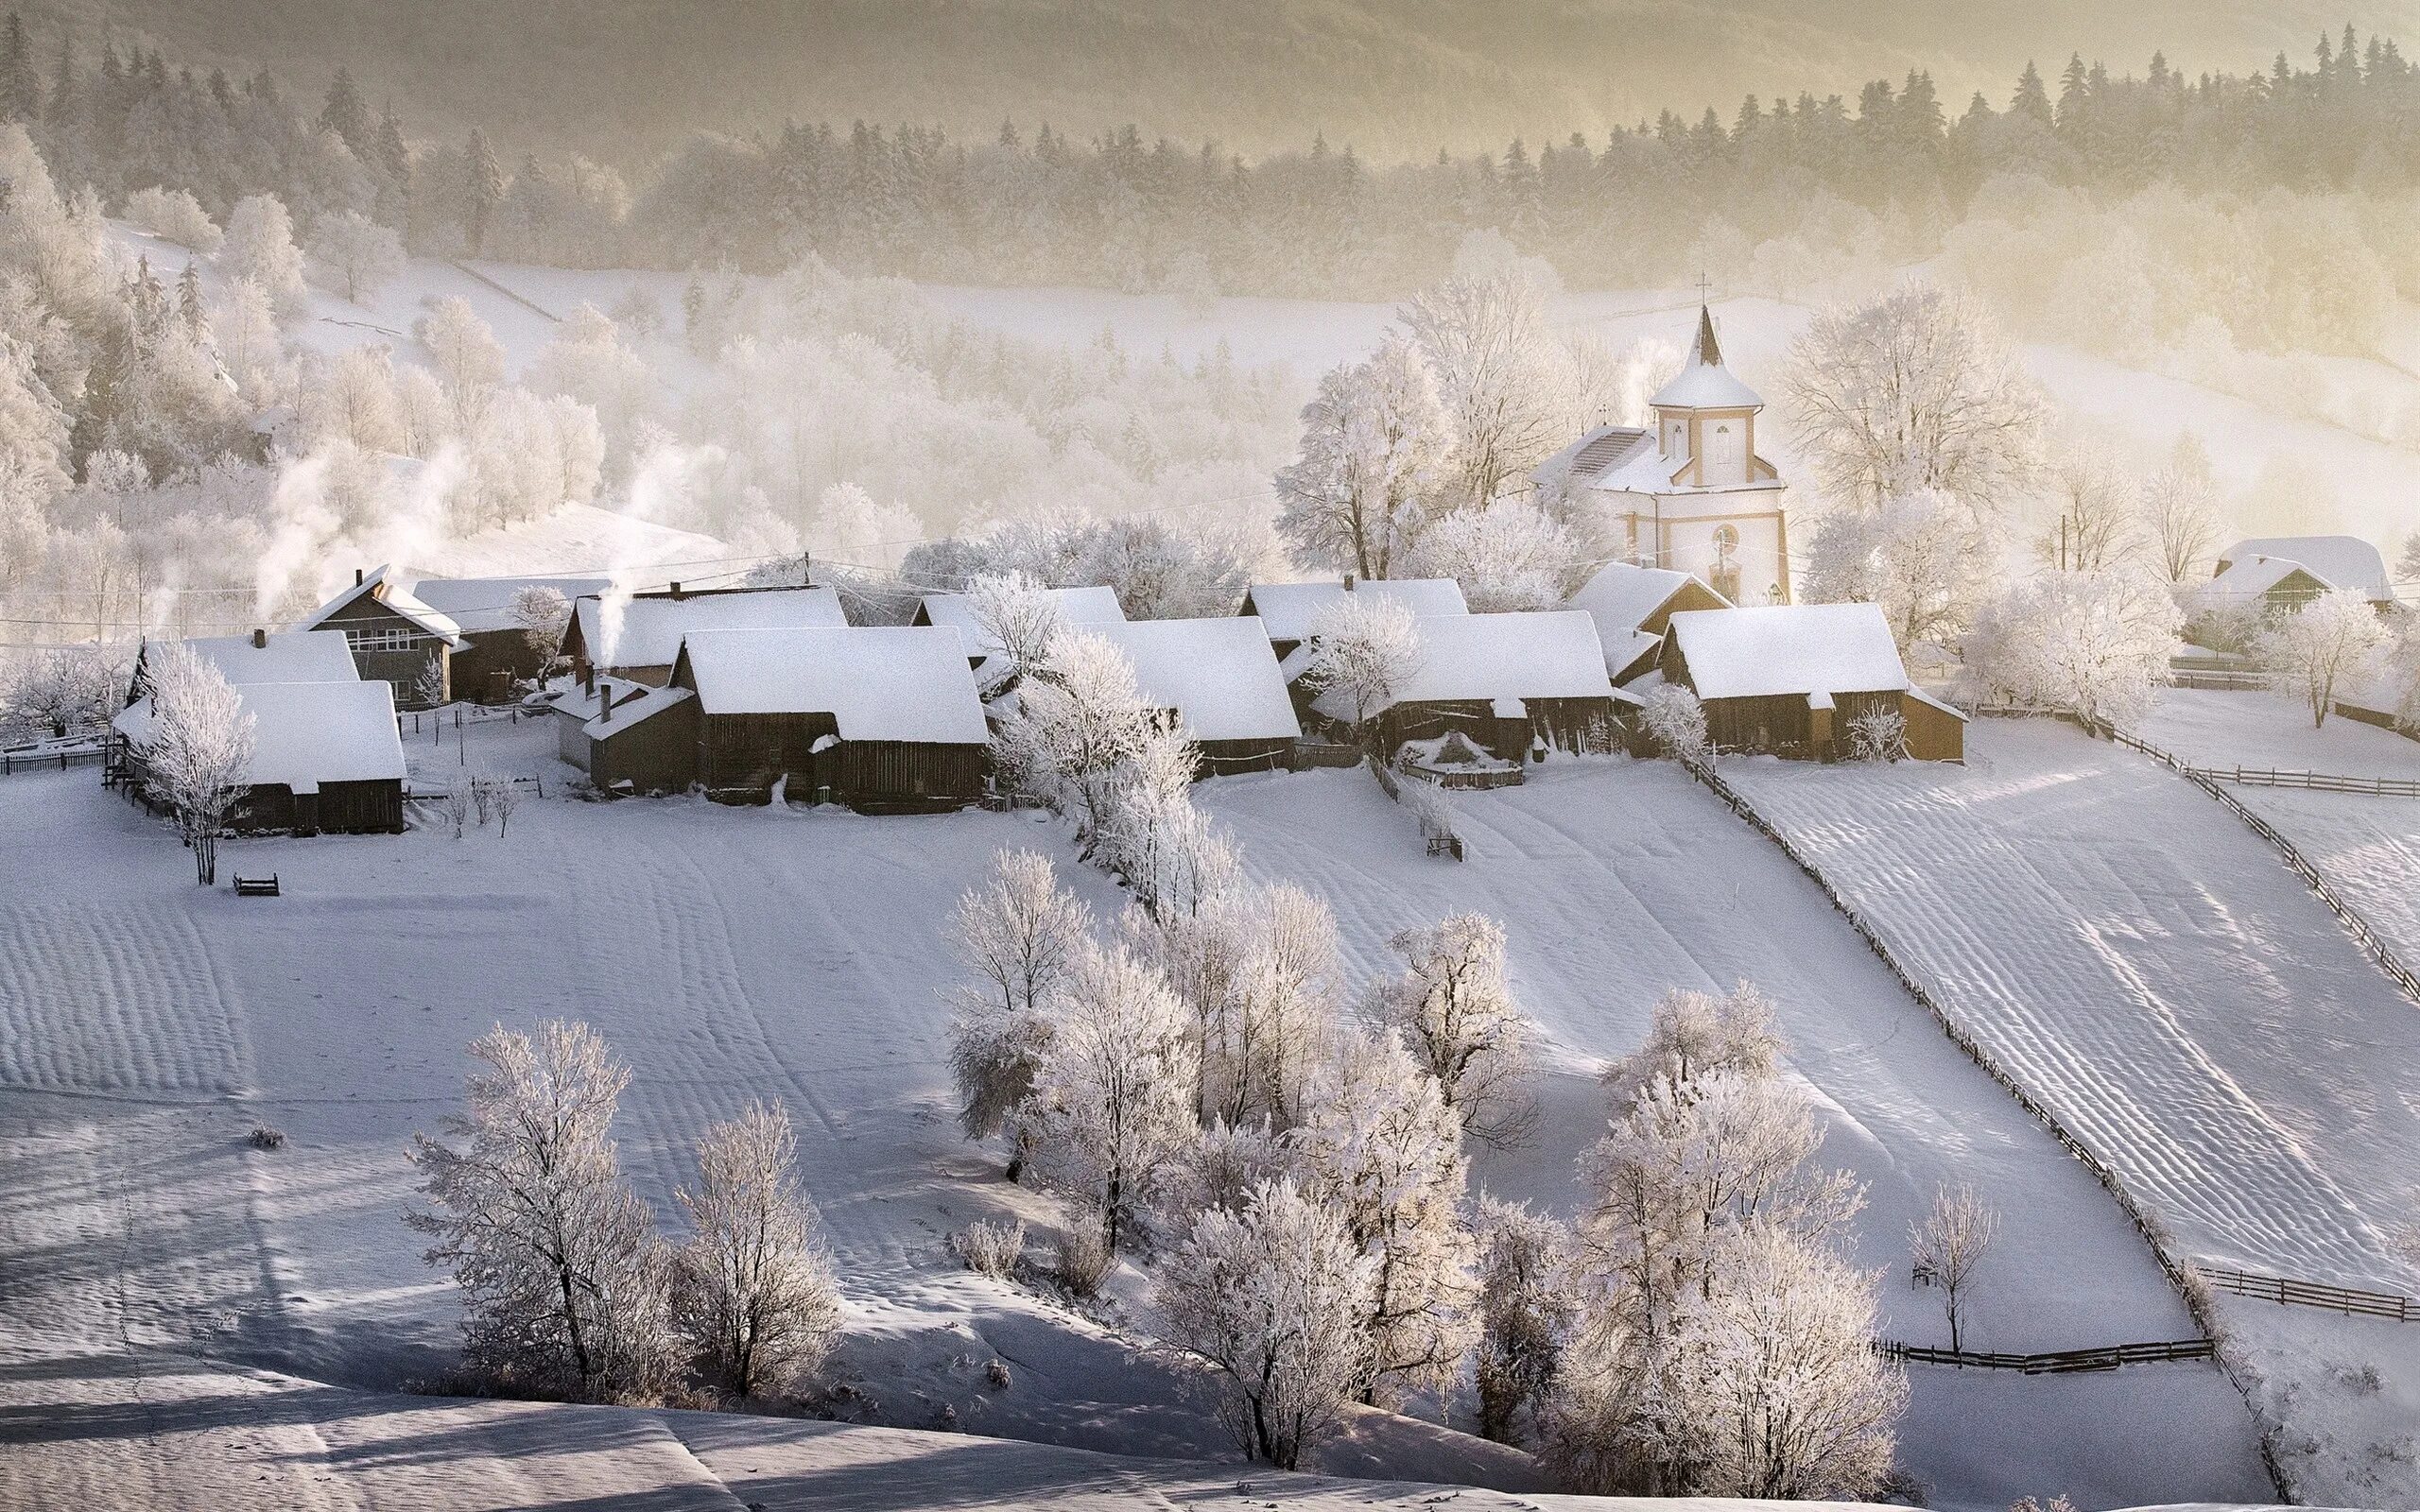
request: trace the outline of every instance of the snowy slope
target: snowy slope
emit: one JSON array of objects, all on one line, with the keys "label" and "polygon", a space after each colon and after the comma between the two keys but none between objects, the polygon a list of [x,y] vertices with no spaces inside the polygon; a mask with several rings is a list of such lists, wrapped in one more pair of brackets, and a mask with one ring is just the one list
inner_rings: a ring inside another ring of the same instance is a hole
[{"label": "snowy slope", "polygon": [[[2152,763],[2055,723],[1988,720],[1970,731],[1970,766],[1818,767],[1756,759],[1732,765],[1731,781],[1810,851],[1984,1046],[2066,1121],[2172,1229],[2185,1255],[2221,1264],[2411,1294],[2419,1279],[2393,1251],[2394,1231],[2420,1217],[2411,1162],[2420,1146],[2420,1015],[2360,953],[2341,927],[2265,844],[2192,786]],[[2395,1417],[2420,1399],[2420,1351],[2401,1333],[2258,1304],[2226,1302],[2221,1310],[2265,1368],[2265,1406],[2292,1429],[2290,1455],[2310,1494],[2360,1500],[2420,1493]],[[2349,1383],[2347,1361],[2377,1366],[2386,1389]],[[2336,1439],[2324,1453],[2295,1448]]]},{"label": "snowy slope", "polygon": [[[1520,788],[1457,796],[1469,861],[1459,866],[1426,856],[1411,821],[1357,771],[1220,779],[1201,790],[1214,815],[1236,829],[1248,867],[1321,890],[1338,912],[1351,965],[1366,973],[1387,969],[1386,936],[1405,923],[1478,908],[1506,921],[1515,990],[1554,1040],[1562,1062],[1536,1149],[1480,1158],[1480,1177],[1495,1191],[1568,1211],[1578,1198],[1570,1159],[1601,1129],[1607,1111],[1593,1073],[1638,1042],[1652,1001],[1670,987],[1725,988],[1744,976],[1778,995],[1791,1069],[1811,1086],[1828,1126],[1823,1160],[1851,1168],[1870,1190],[1857,1230],[1859,1262],[1893,1271],[1882,1293],[1888,1332],[1914,1343],[1947,1343],[1935,1295],[1907,1285],[1904,1233],[1941,1182],[1974,1181],[2007,1218],[1972,1334],[1993,1349],[2050,1349],[2095,1342],[2190,1336],[2192,1324],[2116,1207],[2075,1161],[1942,1036],[1797,870],[1669,763],[1553,763]],[[1982,1373],[1919,1369],[1903,1454],[1935,1487],[1936,1503],[2002,1505],[2035,1487],[2048,1462],[2080,1496],[2104,1503],[2156,1496],[2255,1497],[2264,1488],[2243,1404],[2213,1371],[2190,1368],[2104,1379],[2086,1394]]]}]

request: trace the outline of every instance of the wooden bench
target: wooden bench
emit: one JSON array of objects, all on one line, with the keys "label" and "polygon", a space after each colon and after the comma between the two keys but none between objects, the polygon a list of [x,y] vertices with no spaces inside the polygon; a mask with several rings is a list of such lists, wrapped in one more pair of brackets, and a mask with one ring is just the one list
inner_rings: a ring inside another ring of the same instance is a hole
[{"label": "wooden bench", "polygon": [[1458,834],[1433,834],[1427,837],[1427,854],[1432,856],[1448,855],[1458,862],[1464,860],[1462,841]]},{"label": "wooden bench", "polygon": [[235,894],[240,897],[281,897],[281,888],[278,875],[273,873],[265,878],[235,875],[233,884]]}]

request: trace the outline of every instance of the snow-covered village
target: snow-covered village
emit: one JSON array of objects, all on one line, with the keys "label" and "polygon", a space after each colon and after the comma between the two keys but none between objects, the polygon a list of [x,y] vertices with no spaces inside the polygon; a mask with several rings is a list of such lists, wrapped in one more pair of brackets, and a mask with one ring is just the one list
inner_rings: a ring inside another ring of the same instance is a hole
[{"label": "snow-covered village", "polygon": [[2420,3],[1780,0],[28,0],[0,19],[0,1508],[225,1512],[845,1512],[1165,1507],[1508,1512],[1807,1503],[1998,1512],[2420,1506]]}]

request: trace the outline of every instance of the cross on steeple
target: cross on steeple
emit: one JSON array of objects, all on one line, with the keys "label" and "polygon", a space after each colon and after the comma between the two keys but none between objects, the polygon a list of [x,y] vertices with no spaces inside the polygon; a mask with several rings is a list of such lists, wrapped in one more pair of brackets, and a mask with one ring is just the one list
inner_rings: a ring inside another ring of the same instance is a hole
[{"label": "cross on steeple", "polygon": [[1701,305],[1708,302],[1710,287],[1709,281],[1703,268],[1697,282],[1701,298]]}]

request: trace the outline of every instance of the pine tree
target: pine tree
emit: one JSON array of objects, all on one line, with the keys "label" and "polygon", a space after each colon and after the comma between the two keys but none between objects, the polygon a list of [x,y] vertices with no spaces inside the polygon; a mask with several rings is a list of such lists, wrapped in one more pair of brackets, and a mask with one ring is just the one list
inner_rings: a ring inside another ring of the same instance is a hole
[{"label": "pine tree", "polygon": [[28,122],[38,119],[41,113],[42,91],[21,16],[12,10],[0,33],[0,113],[10,119]]},{"label": "pine tree", "polygon": [[371,127],[367,110],[347,69],[340,66],[327,94],[318,123],[320,129],[333,130],[358,158],[368,158],[371,140]]},{"label": "pine tree", "polygon": [[207,339],[209,327],[199,277],[195,264],[188,260],[181,273],[177,288],[177,314],[189,335],[197,340]]},{"label": "pine tree", "polygon": [[466,233],[470,253],[479,255],[492,224],[493,216],[503,197],[505,185],[501,169],[483,131],[475,127],[470,135],[465,153],[467,215]]}]

